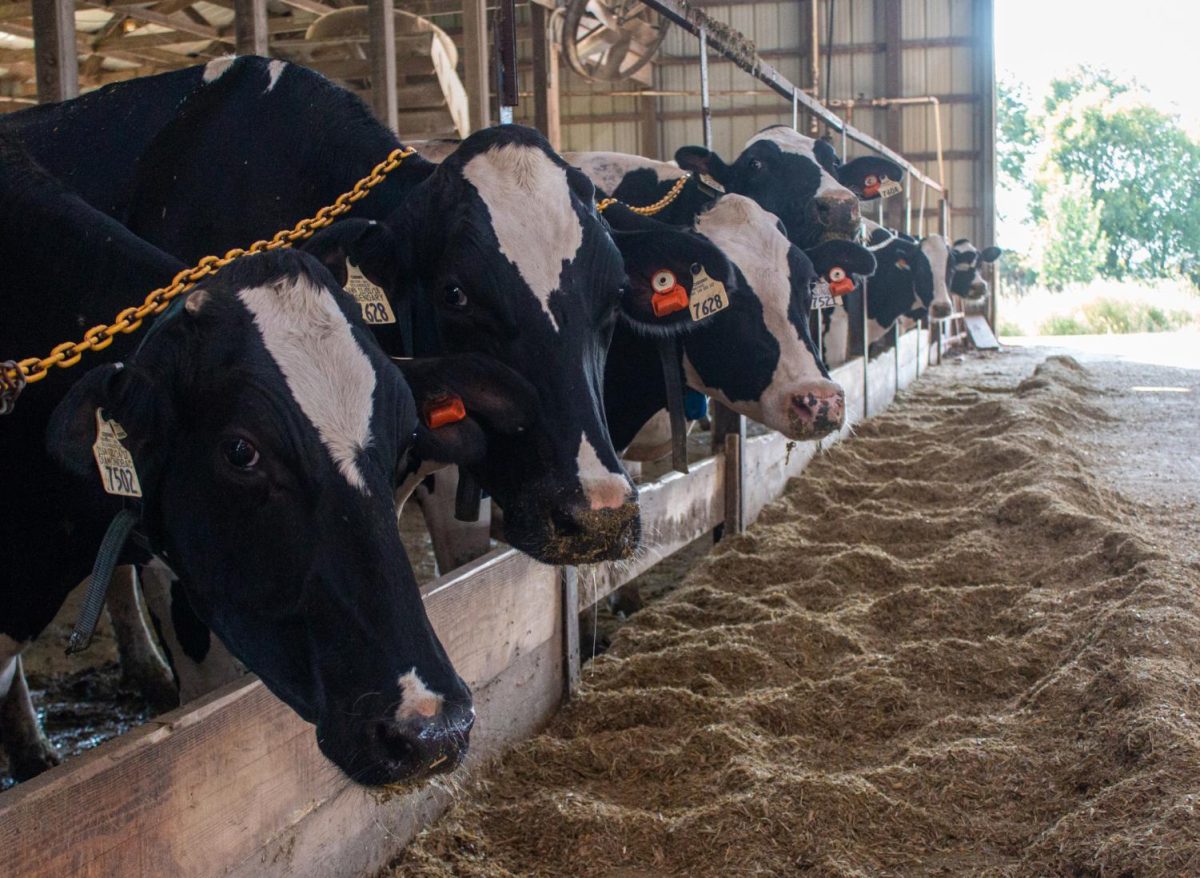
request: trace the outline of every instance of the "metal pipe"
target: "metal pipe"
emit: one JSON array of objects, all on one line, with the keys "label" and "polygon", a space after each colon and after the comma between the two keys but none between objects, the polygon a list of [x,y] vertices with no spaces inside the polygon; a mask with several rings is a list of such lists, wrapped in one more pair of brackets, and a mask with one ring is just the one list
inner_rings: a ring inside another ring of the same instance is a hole
[{"label": "metal pipe", "polygon": [[869,398],[870,386],[869,355],[868,309],[869,287],[869,279],[864,277],[862,281],[862,354],[863,372],[862,376],[863,382],[863,418],[870,417],[870,402]]},{"label": "metal pipe", "polygon": [[833,36],[834,30],[835,0],[829,0],[827,16],[827,46],[828,50],[826,56],[826,74],[824,83],[825,91],[825,104],[828,105],[830,100],[832,52],[832,48],[834,44]]},{"label": "metal pipe", "polygon": [[[814,98],[819,97],[820,76],[819,49],[819,27],[818,0],[809,0],[811,24],[810,33],[810,65],[811,93]],[[818,131],[818,120],[814,115],[811,119],[810,131],[814,138]]]},{"label": "metal pipe", "polygon": [[712,126],[712,118],[709,88],[709,77],[707,51],[707,32],[706,28],[701,28],[699,34],[700,83],[703,130],[703,136],[705,148],[711,150],[713,145]]},{"label": "metal pipe", "polygon": [[794,89],[792,99],[792,124],[793,130],[798,131],[799,121],[799,101],[796,88]]},{"label": "metal pipe", "polygon": [[928,187],[922,185],[921,193],[920,208],[918,218],[918,232],[917,236],[919,239],[924,237],[925,221],[926,199],[927,191]]},{"label": "metal pipe", "polygon": [[919,105],[929,105],[933,107],[935,134],[935,147],[938,169],[938,180],[944,193],[946,191],[943,142],[940,115],[940,102],[937,96],[927,95],[895,98],[847,99],[826,100],[827,106],[843,108],[850,112],[856,107],[884,108],[894,106]]}]

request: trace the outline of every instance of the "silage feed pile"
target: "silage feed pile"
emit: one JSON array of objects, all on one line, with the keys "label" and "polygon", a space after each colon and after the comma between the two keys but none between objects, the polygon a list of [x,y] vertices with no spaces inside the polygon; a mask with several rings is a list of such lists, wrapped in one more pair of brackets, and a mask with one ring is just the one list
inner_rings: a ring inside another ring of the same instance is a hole
[{"label": "silage feed pile", "polygon": [[397,876],[603,876],[607,878],[828,875],[1200,876],[1200,575],[1194,563],[1171,562],[1162,534],[1141,528],[1136,506],[1098,483],[1073,437],[1109,423],[1086,370],[1068,358],[1051,358],[1026,379],[967,382],[943,369],[812,465],[745,535],[724,541],[672,594],[636,615],[586,674],[584,689],[543,734],[519,747],[465,791],[444,819],[421,835],[391,869]]}]

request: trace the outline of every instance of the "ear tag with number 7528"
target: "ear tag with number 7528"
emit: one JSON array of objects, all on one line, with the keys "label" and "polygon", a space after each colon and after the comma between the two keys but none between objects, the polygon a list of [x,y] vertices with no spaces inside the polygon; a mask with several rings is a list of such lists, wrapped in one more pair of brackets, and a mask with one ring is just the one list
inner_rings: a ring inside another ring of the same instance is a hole
[{"label": "ear tag with number 7528", "polygon": [[362,271],[351,263],[347,263],[347,280],[345,288],[360,305],[364,322],[371,325],[394,324],[397,320],[384,291],[366,278]]},{"label": "ear tag with number 7528", "polygon": [[136,498],[142,497],[142,491],[132,456],[122,444],[122,440],[127,437],[127,433],[117,421],[105,418],[102,409],[97,408],[95,413],[97,438],[93,446],[93,453],[105,492],[112,495]]},{"label": "ear tag with number 7528", "polygon": [[689,304],[692,322],[697,322],[708,318],[729,307],[729,298],[723,283],[710,277],[703,266],[697,263],[692,266],[693,281]]}]

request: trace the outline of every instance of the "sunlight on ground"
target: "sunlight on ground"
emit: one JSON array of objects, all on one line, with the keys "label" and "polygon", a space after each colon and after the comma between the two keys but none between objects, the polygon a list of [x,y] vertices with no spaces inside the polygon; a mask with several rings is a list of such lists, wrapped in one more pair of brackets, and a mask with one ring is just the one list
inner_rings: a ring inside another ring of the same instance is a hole
[{"label": "sunlight on ground", "polygon": [[[1101,359],[1123,361],[1196,370],[1200,371],[1200,329],[1192,328],[1174,332],[1129,334],[1125,335],[1085,335],[1063,336],[1007,337],[1002,340],[1002,344],[1025,347],[1043,347],[1069,353],[1082,362]],[[1153,393],[1188,392],[1188,388],[1161,386],[1134,387],[1139,392]]]},{"label": "sunlight on ground", "polygon": [[998,305],[1000,335],[1052,335],[1099,334],[1108,332],[1177,330],[1190,326],[1200,327],[1200,292],[1184,281],[1164,280],[1152,285],[1106,280],[1083,286],[1072,287],[1057,293],[1046,290],[1033,290],[1020,297],[1002,291]]}]

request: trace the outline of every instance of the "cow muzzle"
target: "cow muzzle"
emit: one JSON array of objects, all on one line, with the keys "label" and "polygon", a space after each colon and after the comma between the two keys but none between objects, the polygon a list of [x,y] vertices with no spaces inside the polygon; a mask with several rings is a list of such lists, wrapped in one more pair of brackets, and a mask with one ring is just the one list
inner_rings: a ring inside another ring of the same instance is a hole
[{"label": "cow muzzle", "polygon": [[618,505],[598,508],[588,502],[560,506],[551,513],[549,532],[537,558],[547,563],[560,564],[592,563],[629,558],[640,545],[641,533],[640,509],[634,496],[627,496],[626,501]]},{"label": "cow muzzle", "polygon": [[828,381],[820,381],[801,386],[791,396],[788,416],[791,427],[790,438],[808,440],[820,438],[841,429],[845,418],[845,392],[838,384]]},{"label": "cow muzzle", "polygon": [[858,200],[850,193],[830,192],[814,198],[816,221],[822,227],[822,240],[839,239],[854,240],[861,224],[861,220]]},{"label": "cow muzzle", "polygon": [[935,302],[930,307],[930,314],[935,319],[943,319],[949,317],[952,312],[952,308],[950,304],[942,302]]},{"label": "cow muzzle", "polygon": [[451,772],[461,764],[468,752],[470,732],[475,719],[474,709],[469,701],[458,704],[445,704],[429,716],[418,714],[402,716],[394,711],[347,726],[345,736],[318,733],[320,749],[354,781],[369,786],[402,783],[418,783],[438,774]]}]

